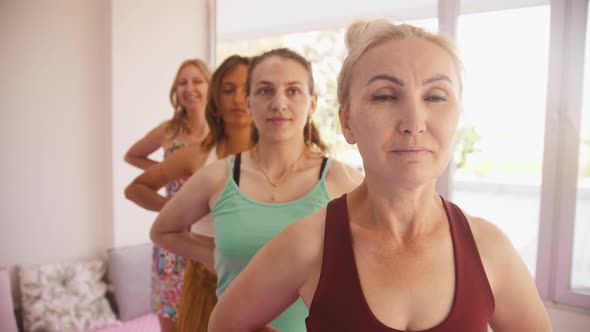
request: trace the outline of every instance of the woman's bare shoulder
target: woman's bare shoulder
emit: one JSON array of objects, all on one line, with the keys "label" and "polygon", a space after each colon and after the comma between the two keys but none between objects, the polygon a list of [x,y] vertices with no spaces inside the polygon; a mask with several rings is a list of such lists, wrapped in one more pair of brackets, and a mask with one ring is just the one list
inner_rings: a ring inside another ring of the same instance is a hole
[{"label": "woman's bare shoulder", "polygon": [[152,129],[150,133],[160,138],[162,145],[163,146],[167,145],[174,137],[174,133],[172,131],[171,122],[170,120],[166,120],[162,122],[159,125]]},{"label": "woman's bare shoulder", "polygon": [[217,180],[221,179],[225,181],[228,175],[228,157],[220,159],[203,166],[196,174],[203,178],[207,178],[213,180]]},{"label": "woman's bare shoulder", "polygon": [[477,248],[480,257],[484,266],[485,272],[493,289],[497,283],[502,277],[503,271],[506,264],[520,264],[522,260],[508,236],[497,225],[490,221],[483,218],[465,214],[468,220]]},{"label": "woman's bare shoulder", "polygon": [[498,245],[503,246],[511,246],[510,240],[504,232],[497,225],[490,221],[484,218],[476,216],[471,215],[463,212],[465,215],[468,221],[475,240],[478,246],[482,246],[484,250],[491,246],[497,247]]},{"label": "woman's bare shoulder", "polygon": [[300,269],[307,271],[313,268],[321,259],[321,255],[323,251],[324,231],[326,212],[326,208],[322,208],[314,213],[302,219],[287,226],[276,238],[276,242],[280,243],[278,250],[283,251],[287,255],[284,257],[292,261]]},{"label": "woman's bare shoulder", "polygon": [[360,172],[345,164],[337,160],[332,160],[326,177],[326,181],[333,197],[338,197],[345,193],[350,192],[361,184],[365,176]]},{"label": "woman's bare shoulder", "polygon": [[551,325],[531,274],[522,258],[511,242],[508,236],[495,224],[483,218],[466,215],[468,219],[486,275],[494,296],[495,308],[490,324],[494,331],[551,331]]}]

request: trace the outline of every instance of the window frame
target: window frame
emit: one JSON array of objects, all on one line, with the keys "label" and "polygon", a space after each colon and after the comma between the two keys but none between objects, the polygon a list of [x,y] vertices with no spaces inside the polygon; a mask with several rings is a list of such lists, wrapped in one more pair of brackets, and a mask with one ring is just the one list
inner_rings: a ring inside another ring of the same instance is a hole
[{"label": "window frame", "polygon": [[[537,256],[537,286],[542,297],[548,300],[584,308],[590,308],[590,295],[571,288],[570,283],[571,279],[576,212],[579,150],[580,146],[580,124],[582,112],[584,74],[584,65],[586,45],[586,26],[588,7],[587,0],[564,0],[551,2],[551,23],[550,50],[544,154],[539,233],[539,248]],[[570,147],[563,150],[562,146]]]}]

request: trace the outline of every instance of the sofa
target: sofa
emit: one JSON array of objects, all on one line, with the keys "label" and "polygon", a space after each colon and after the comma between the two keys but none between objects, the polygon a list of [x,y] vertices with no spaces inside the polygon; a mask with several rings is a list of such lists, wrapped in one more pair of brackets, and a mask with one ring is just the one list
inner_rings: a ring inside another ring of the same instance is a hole
[{"label": "sofa", "polygon": [[148,243],[137,245],[112,248],[105,253],[106,258],[65,263],[36,265],[32,266],[17,266],[17,283],[21,293],[21,307],[15,315],[8,269],[0,269],[0,332],[73,331],[112,332],[159,332],[158,317],[151,312],[151,265],[152,245]]}]

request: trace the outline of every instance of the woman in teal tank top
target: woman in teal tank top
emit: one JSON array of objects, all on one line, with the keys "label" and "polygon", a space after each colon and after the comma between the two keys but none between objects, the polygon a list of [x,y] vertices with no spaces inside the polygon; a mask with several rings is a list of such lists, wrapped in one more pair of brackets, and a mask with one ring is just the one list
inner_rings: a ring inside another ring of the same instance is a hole
[{"label": "woman in teal tank top", "polygon": [[[317,96],[314,92],[311,64],[299,54],[287,49],[276,49],[253,58],[248,73],[246,90],[248,108],[256,127],[253,133],[253,140],[258,143],[252,150],[214,163],[197,172],[161,211],[152,228],[151,235],[154,242],[163,247],[182,256],[209,264],[206,247],[191,237],[187,230],[188,226],[209,212],[213,212],[216,230],[214,266],[218,276],[217,296],[220,296],[260,249],[288,225],[322,208],[332,199],[350,191],[362,181],[362,175],[338,162],[324,157],[326,147],[311,119],[317,105]],[[263,331],[301,332],[306,330],[305,322],[308,312],[304,304],[293,297],[293,304],[269,326],[264,327]]]}]

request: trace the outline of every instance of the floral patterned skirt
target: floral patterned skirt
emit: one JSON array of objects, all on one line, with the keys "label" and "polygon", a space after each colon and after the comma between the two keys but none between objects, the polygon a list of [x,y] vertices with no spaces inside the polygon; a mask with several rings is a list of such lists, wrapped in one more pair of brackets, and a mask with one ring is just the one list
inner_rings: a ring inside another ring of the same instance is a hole
[{"label": "floral patterned skirt", "polygon": [[174,321],[177,317],[178,308],[181,300],[181,296],[185,266],[188,261],[184,258],[176,255],[167,250],[154,245],[152,259],[152,276],[151,280],[152,290],[152,307],[154,311],[158,316],[168,318]]}]

